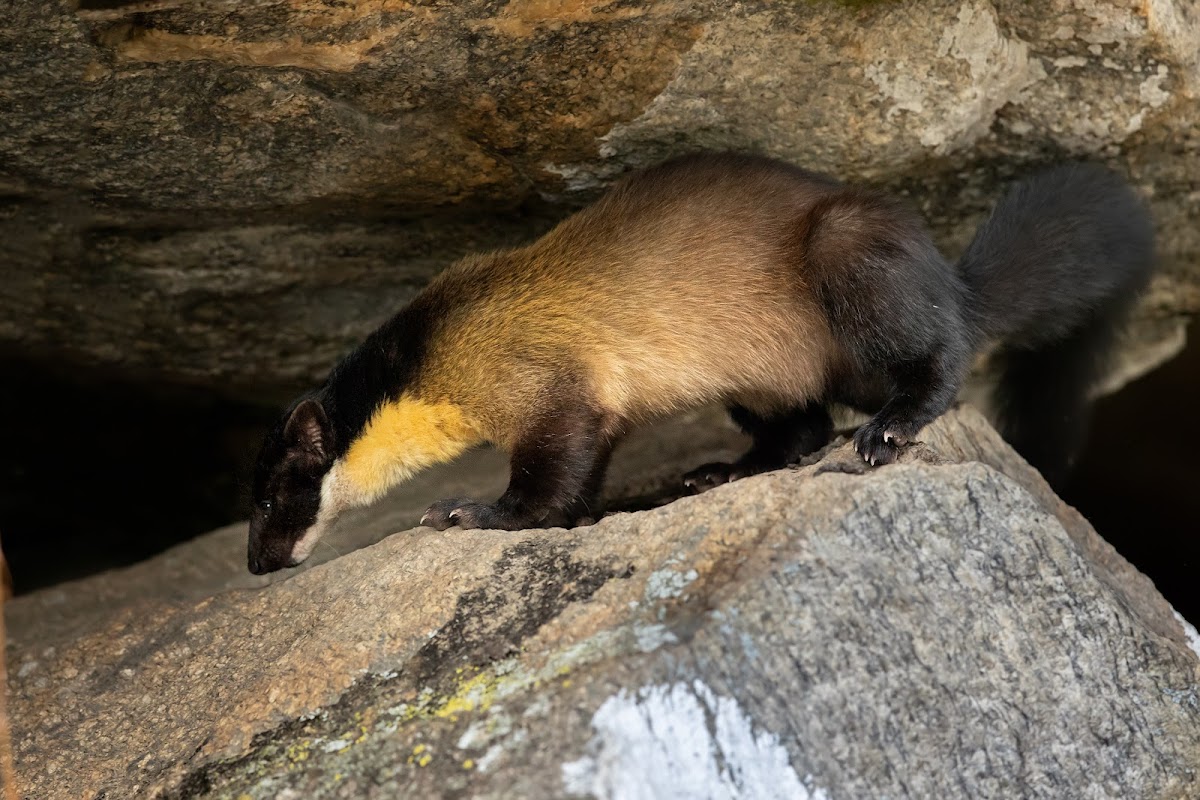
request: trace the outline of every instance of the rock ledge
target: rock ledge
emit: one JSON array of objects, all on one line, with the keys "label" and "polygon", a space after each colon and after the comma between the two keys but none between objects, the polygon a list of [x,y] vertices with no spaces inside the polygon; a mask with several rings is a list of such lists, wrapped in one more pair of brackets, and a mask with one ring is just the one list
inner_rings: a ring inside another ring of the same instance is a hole
[{"label": "rock ledge", "polygon": [[612,515],[591,528],[503,533],[408,531],[262,589],[227,591],[199,601],[150,601],[116,613],[87,633],[46,648],[31,640],[10,649],[18,760],[29,797],[203,797],[582,796],[847,797],[1194,797],[1200,794],[1200,655],[1166,602],[1043,485],[971,410],[945,416],[897,466],[864,472],[844,445],[811,466],[759,476],[647,512]]}]

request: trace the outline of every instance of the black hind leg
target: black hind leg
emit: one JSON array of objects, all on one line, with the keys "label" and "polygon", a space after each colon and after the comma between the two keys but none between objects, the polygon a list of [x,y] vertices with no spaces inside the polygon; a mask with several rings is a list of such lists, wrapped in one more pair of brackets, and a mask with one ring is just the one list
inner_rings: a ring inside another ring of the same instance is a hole
[{"label": "black hind leg", "polygon": [[832,434],[832,422],[827,406],[815,404],[806,406],[768,417],[761,416],[741,406],[731,406],[730,411],[731,418],[754,440],[750,450],[734,463],[709,463],[689,472],[683,478],[684,485],[691,491],[698,493],[736,479],[781,468],[819,449],[830,441]]},{"label": "black hind leg", "polygon": [[945,352],[923,358],[897,362],[886,369],[892,388],[888,399],[881,410],[855,432],[854,441],[856,450],[863,459],[873,465],[891,464],[897,458],[900,448],[912,441],[922,429],[948,410],[957,395],[965,365],[960,358],[954,358]]}]

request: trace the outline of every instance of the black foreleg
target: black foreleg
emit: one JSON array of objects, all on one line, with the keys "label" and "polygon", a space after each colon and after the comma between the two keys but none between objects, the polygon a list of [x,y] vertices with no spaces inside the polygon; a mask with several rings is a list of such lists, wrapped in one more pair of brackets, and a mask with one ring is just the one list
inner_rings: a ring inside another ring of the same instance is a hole
[{"label": "black foreleg", "polygon": [[606,432],[602,415],[584,405],[544,411],[513,448],[510,461],[510,482],[504,494],[493,504],[480,503],[467,498],[452,498],[433,504],[422,518],[422,524],[441,530],[451,527],[512,530],[572,523],[578,516],[593,513],[612,447],[612,439]]},{"label": "black foreleg", "polygon": [[832,421],[827,407],[819,404],[810,404],[779,414],[765,417],[740,406],[730,407],[731,418],[754,440],[751,449],[734,463],[712,463],[704,465],[684,475],[684,485],[693,492],[700,492],[743,477],[782,468],[819,449],[830,441],[832,434]]}]

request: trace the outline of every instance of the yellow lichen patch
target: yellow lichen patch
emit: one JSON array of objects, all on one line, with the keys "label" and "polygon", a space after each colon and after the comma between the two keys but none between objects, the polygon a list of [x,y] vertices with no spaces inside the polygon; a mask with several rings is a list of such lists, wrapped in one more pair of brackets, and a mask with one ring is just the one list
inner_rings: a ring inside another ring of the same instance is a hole
[{"label": "yellow lichen patch", "polygon": [[[457,669],[458,686],[452,695],[437,695],[431,692],[424,693],[416,702],[403,704],[388,712],[402,724],[418,719],[443,719],[453,722],[457,721],[459,715],[475,711],[487,711],[492,705],[503,679],[493,673],[480,671],[478,667],[468,667],[476,674],[464,680],[461,673],[467,670]],[[420,755],[425,745],[418,745],[413,754]]]},{"label": "yellow lichen patch", "polygon": [[479,710],[486,711],[491,707],[499,681],[498,677],[490,673],[484,672],[464,681],[454,695],[448,698],[439,706],[432,709],[432,717],[455,720],[458,714]]},{"label": "yellow lichen patch", "polygon": [[446,402],[428,403],[406,395],[378,409],[346,454],[342,472],[356,503],[368,503],[383,495],[389,488],[402,482],[420,470],[437,463],[448,461],[481,440],[475,427],[465,416],[459,406]]},{"label": "yellow lichen patch", "polygon": [[302,763],[309,759],[312,742],[308,740],[304,740],[288,746],[285,751],[285,756],[288,762],[288,769],[292,770],[300,767]]},{"label": "yellow lichen patch", "polygon": [[412,752],[407,760],[407,764],[414,764],[421,767],[428,765],[432,759],[432,754],[424,743],[413,746]]},{"label": "yellow lichen patch", "polygon": [[471,770],[475,768],[475,763],[473,759],[468,758],[462,762],[462,766],[464,770]]},{"label": "yellow lichen patch", "polygon": [[365,741],[371,731],[374,727],[376,719],[376,711],[373,709],[367,709],[365,713],[355,713],[354,718],[357,723],[358,734],[351,743],[358,744]]}]

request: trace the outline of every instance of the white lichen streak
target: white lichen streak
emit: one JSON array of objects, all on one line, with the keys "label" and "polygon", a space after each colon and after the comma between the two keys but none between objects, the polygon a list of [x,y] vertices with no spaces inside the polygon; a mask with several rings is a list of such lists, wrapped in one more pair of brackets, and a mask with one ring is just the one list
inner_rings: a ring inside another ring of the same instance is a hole
[{"label": "white lichen streak", "polygon": [[1200,94],[1200,48],[1196,44],[1200,39],[1200,13],[1196,9],[1194,0],[1146,0],[1143,6],[1147,15],[1148,27],[1178,60],[1183,69],[1183,76],[1191,97]]},{"label": "white lichen streak", "polygon": [[[1040,61],[1030,57],[1029,46],[1022,40],[1005,36],[1001,30],[993,7],[989,3],[967,2],[960,6],[956,20],[944,29],[934,51],[922,56],[935,58],[936,71],[929,72],[903,60],[893,60],[885,57],[867,66],[863,72],[890,104],[885,114],[889,120],[901,112],[911,112],[920,143],[939,153],[947,153],[970,144],[988,131],[997,111],[1007,103],[1018,101],[1027,88],[1047,75]],[[966,63],[970,79],[961,76],[955,62]]]},{"label": "white lichen streak", "polygon": [[688,585],[697,579],[698,573],[694,569],[682,572],[669,568],[664,568],[656,571],[649,576],[645,591],[645,600],[652,601],[670,599],[680,596]]},{"label": "white lichen streak", "polygon": [[1190,648],[1200,660],[1200,632],[1179,613],[1175,610],[1174,615],[1179,622],[1187,638]]},{"label": "white lichen streak", "polygon": [[1165,104],[1171,97],[1170,93],[1162,88],[1162,84],[1166,81],[1169,75],[1169,68],[1164,64],[1159,64],[1154,75],[1147,78],[1139,85],[1139,96],[1142,102],[1146,104],[1151,108],[1158,108]]},{"label": "white lichen streak", "polygon": [[605,701],[596,711],[591,722],[594,733],[584,757],[561,766],[564,785],[569,792],[609,800],[683,800],[687,798],[755,798],[761,800],[828,800],[824,790],[812,787],[811,776],[802,780],[791,765],[786,750],[775,735],[766,731],[755,732],[752,722],[734,698],[718,696],[701,680],[685,683],[646,686],[632,694],[623,690]]},{"label": "white lichen streak", "polygon": [[[938,109],[939,115],[950,112],[944,123],[956,128],[954,144],[968,143],[987,132],[997,111],[1005,104],[1017,99],[1022,91],[1045,76],[1045,72],[1039,60],[1030,58],[1028,45],[1019,39],[1006,37],[1000,29],[995,10],[990,3],[964,3],[959,10],[956,23],[945,29],[937,48],[937,55],[942,58],[950,56],[968,65],[972,81],[967,87],[957,92],[952,104]],[[922,136],[922,143],[945,151],[947,142],[930,128]]]}]

